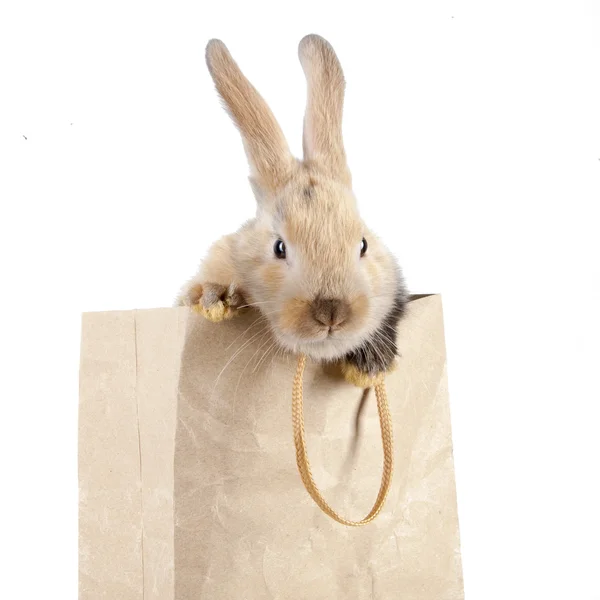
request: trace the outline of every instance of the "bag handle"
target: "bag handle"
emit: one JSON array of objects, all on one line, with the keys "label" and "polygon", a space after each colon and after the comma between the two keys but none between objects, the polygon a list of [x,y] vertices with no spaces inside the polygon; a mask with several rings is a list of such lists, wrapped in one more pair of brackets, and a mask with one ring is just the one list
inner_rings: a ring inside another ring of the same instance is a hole
[{"label": "bag handle", "polygon": [[294,380],[292,396],[292,420],[297,463],[301,478],[307,491],[321,510],[334,520],[343,525],[355,527],[365,525],[375,519],[382,509],[389,491],[393,472],[393,432],[391,415],[389,409],[385,387],[383,381],[377,384],[375,388],[384,454],[382,480],[378,495],[372,508],[366,517],[359,521],[351,521],[338,514],[326,501],[318,489],[313,477],[307,455],[303,411],[303,375],[306,362],[306,355],[300,355]]}]

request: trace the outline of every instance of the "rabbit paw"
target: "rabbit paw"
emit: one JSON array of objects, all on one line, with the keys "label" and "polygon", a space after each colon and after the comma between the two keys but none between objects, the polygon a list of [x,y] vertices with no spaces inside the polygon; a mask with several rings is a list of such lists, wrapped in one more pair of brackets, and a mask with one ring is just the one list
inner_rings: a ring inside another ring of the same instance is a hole
[{"label": "rabbit paw", "polygon": [[234,284],[228,286],[212,283],[204,283],[195,285],[188,291],[183,303],[191,306],[193,310],[201,314],[208,320],[215,323],[230,319],[236,315],[244,303],[244,297]]},{"label": "rabbit paw", "polygon": [[383,383],[384,380],[387,373],[393,371],[396,367],[396,362],[394,362],[384,371],[379,371],[375,373],[362,371],[354,363],[346,361],[341,362],[341,370],[345,380],[354,385],[361,388],[370,388]]}]

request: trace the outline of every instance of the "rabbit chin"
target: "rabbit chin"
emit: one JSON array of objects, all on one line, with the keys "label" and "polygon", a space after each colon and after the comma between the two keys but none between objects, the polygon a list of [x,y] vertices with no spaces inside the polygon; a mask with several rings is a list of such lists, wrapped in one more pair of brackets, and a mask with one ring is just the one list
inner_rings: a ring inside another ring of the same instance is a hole
[{"label": "rabbit chin", "polygon": [[292,335],[275,332],[275,336],[279,342],[280,346],[291,352],[298,354],[304,354],[312,360],[323,361],[334,361],[340,359],[349,352],[362,344],[363,338],[357,335],[350,338],[344,336],[344,339],[333,336],[312,339],[300,338]]}]

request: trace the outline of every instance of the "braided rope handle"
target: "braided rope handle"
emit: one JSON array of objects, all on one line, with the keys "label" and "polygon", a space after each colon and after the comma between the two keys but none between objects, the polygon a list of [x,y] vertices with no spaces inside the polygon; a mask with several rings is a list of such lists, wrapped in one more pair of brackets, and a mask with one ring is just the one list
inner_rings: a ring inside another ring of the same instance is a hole
[{"label": "braided rope handle", "polygon": [[292,416],[297,465],[304,485],[310,495],[323,512],[339,523],[348,526],[356,527],[369,523],[377,517],[383,506],[389,491],[393,472],[393,432],[391,415],[389,409],[385,387],[383,382],[376,385],[375,390],[379,415],[384,454],[382,480],[378,495],[372,508],[366,517],[359,521],[351,521],[338,514],[326,501],[317,487],[312,474],[307,454],[304,423],[303,406],[303,376],[306,360],[305,355],[300,355],[294,380],[292,396]]}]

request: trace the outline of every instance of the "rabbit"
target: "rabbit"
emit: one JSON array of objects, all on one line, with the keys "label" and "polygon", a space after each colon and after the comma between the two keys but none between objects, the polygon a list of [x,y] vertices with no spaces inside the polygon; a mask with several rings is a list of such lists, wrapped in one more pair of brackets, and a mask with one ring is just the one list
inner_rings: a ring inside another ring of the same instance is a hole
[{"label": "rabbit", "polygon": [[361,220],[353,191],[342,138],[342,120],[345,80],[340,63],[331,45],[320,36],[311,33],[299,43],[299,58],[306,77],[308,90],[303,135],[303,161],[292,156],[281,129],[263,98],[245,77],[222,41],[213,38],[206,47],[206,62],[219,94],[241,135],[250,167],[250,182],[257,204],[256,216],[247,222],[235,233],[223,237],[211,247],[198,272],[182,288],[175,304],[192,306],[213,323],[230,318],[251,305],[261,311],[279,347],[295,353],[303,353],[313,360],[338,362],[347,380],[362,387],[372,386],[395,366],[397,351],[397,325],[406,312],[408,295],[400,268],[391,254]]}]

